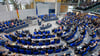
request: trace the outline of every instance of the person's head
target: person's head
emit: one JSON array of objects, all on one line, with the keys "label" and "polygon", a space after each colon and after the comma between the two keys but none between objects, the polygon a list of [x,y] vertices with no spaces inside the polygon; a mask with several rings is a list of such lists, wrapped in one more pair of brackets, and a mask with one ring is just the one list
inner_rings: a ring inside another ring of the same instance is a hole
[{"label": "person's head", "polygon": [[87,48],[84,48],[84,52],[86,49]]},{"label": "person's head", "polygon": [[34,31],[37,31],[35,28]]},{"label": "person's head", "polygon": [[54,56],[58,56],[56,53]]},{"label": "person's head", "polygon": [[45,56],[48,56],[50,54],[46,53],[45,52]]}]

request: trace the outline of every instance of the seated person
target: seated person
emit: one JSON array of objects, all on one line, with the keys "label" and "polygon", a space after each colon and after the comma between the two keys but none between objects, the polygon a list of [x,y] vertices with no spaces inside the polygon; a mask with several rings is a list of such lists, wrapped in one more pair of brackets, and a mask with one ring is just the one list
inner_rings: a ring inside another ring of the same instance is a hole
[{"label": "seated person", "polygon": [[0,45],[2,45],[2,47],[5,43],[5,42],[2,38],[1,36],[0,38]]},{"label": "seated person", "polygon": [[98,56],[100,56],[100,50],[98,53]]}]

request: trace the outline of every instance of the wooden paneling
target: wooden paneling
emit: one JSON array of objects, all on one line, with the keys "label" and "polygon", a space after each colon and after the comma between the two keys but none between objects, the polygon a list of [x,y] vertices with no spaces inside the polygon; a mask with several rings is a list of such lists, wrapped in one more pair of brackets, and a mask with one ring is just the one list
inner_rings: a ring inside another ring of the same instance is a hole
[{"label": "wooden paneling", "polygon": [[57,0],[34,0],[37,2],[55,2]]},{"label": "wooden paneling", "polygon": [[34,3],[32,1],[31,5],[31,9],[34,8]]},{"label": "wooden paneling", "polygon": [[68,6],[66,5],[61,5],[60,10],[60,12],[67,12],[68,10]]},{"label": "wooden paneling", "polygon": [[45,2],[55,2],[57,0],[45,0]]},{"label": "wooden paneling", "polygon": [[61,2],[61,0],[57,0],[57,2]]}]

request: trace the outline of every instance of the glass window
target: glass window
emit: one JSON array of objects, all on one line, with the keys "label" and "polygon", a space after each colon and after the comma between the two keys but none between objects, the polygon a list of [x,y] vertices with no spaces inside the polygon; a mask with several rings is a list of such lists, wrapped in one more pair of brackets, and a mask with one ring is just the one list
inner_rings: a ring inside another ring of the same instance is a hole
[{"label": "glass window", "polygon": [[13,0],[8,0],[8,3],[13,3]]},{"label": "glass window", "polygon": [[0,2],[3,2],[3,0],[0,0]]},{"label": "glass window", "polygon": [[30,0],[8,0],[10,11],[17,9],[16,8],[16,6],[19,10],[30,9],[34,9],[34,2]]},{"label": "glass window", "polygon": [[9,4],[10,11],[16,10],[15,9],[13,4]]},{"label": "glass window", "polygon": [[74,7],[72,6],[68,6],[68,12],[72,12],[72,11]]}]

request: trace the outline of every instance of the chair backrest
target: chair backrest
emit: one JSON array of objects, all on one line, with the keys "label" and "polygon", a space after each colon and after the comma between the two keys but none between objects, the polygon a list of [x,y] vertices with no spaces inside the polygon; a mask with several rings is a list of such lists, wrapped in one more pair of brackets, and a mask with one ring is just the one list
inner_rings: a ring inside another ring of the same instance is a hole
[{"label": "chair backrest", "polygon": [[27,55],[28,54],[32,54],[31,50],[26,50]]},{"label": "chair backrest", "polygon": [[39,32],[37,33],[41,35],[41,32]]},{"label": "chair backrest", "polygon": [[53,53],[53,49],[49,49],[48,52],[49,54]]},{"label": "chair backrest", "polygon": [[37,37],[33,36],[31,37],[34,39]]},{"label": "chair backrest", "polygon": [[49,45],[50,43],[49,42],[45,42],[45,45]]},{"label": "chair backrest", "polygon": [[51,35],[48,35],[47,38],[51,38]]},{"label": "chair backrest", "polygon": [[60,43],[60,40],[57,40],[56,43]]},{"label": "chair backrest", "polygon": [[47,36],[42,36],[43,39],[47,38],[45,37]]},{"label": "chair backrest", "polygon": [[37,32],[34,32],[35,35],[37,35]]},{"label": "chair backrest", "polygon": [[39,46],[43,45],[43,43],[41,42],[39,42]]},{"label": "chair backrest", "polygon": [[24,53],[23,54],[25,53],[24,49],[19,49],[20,53]]},{"label": "chair backrest", "polygon": [[19,39],[15,40],[18,42],[16,43],[20,43],[20,40]]},{"label": "chair backrest", "polygon": [[56,41],[51,41],[51,44],[54,44],[55,42]]},{"label": "chair backrest", "polygon": [[38,55],[40,53],[37,51],[33,51],[34,56],[35,55]]},{"label": "chair backrest", "polygon": [[26,42],[28,43],[26,44],[31,45],[31,42],[29,41]]},{"label": "chair backrest", "polygon": [[46,34],[45,30],[44,32],[43,30],[43,34]]},{"label": "chair backrest", "polygon": [[41,54],[45,54],[46,52],[42,50],[41,51],[40,50]]},{"label": "chair backrest", "polygon": [[37,36],[37,39],[40,39],[40,36]]},{"label": "chair backrest", "polygon": [[19,48],[13,48],[14,52],[19,52],[18,49]]},{"label": "chair backrest", "polygon": [[50,34],[50,31],[47,31],[47,34]]},{"label": "chair backrest", "polygon": [[22,44],[26,44],[25,40],[21,40]]},{"label": "chair backrest", "polygon": [[9,47],[7,48],[11,51],[13,51],[13,48]]}]

